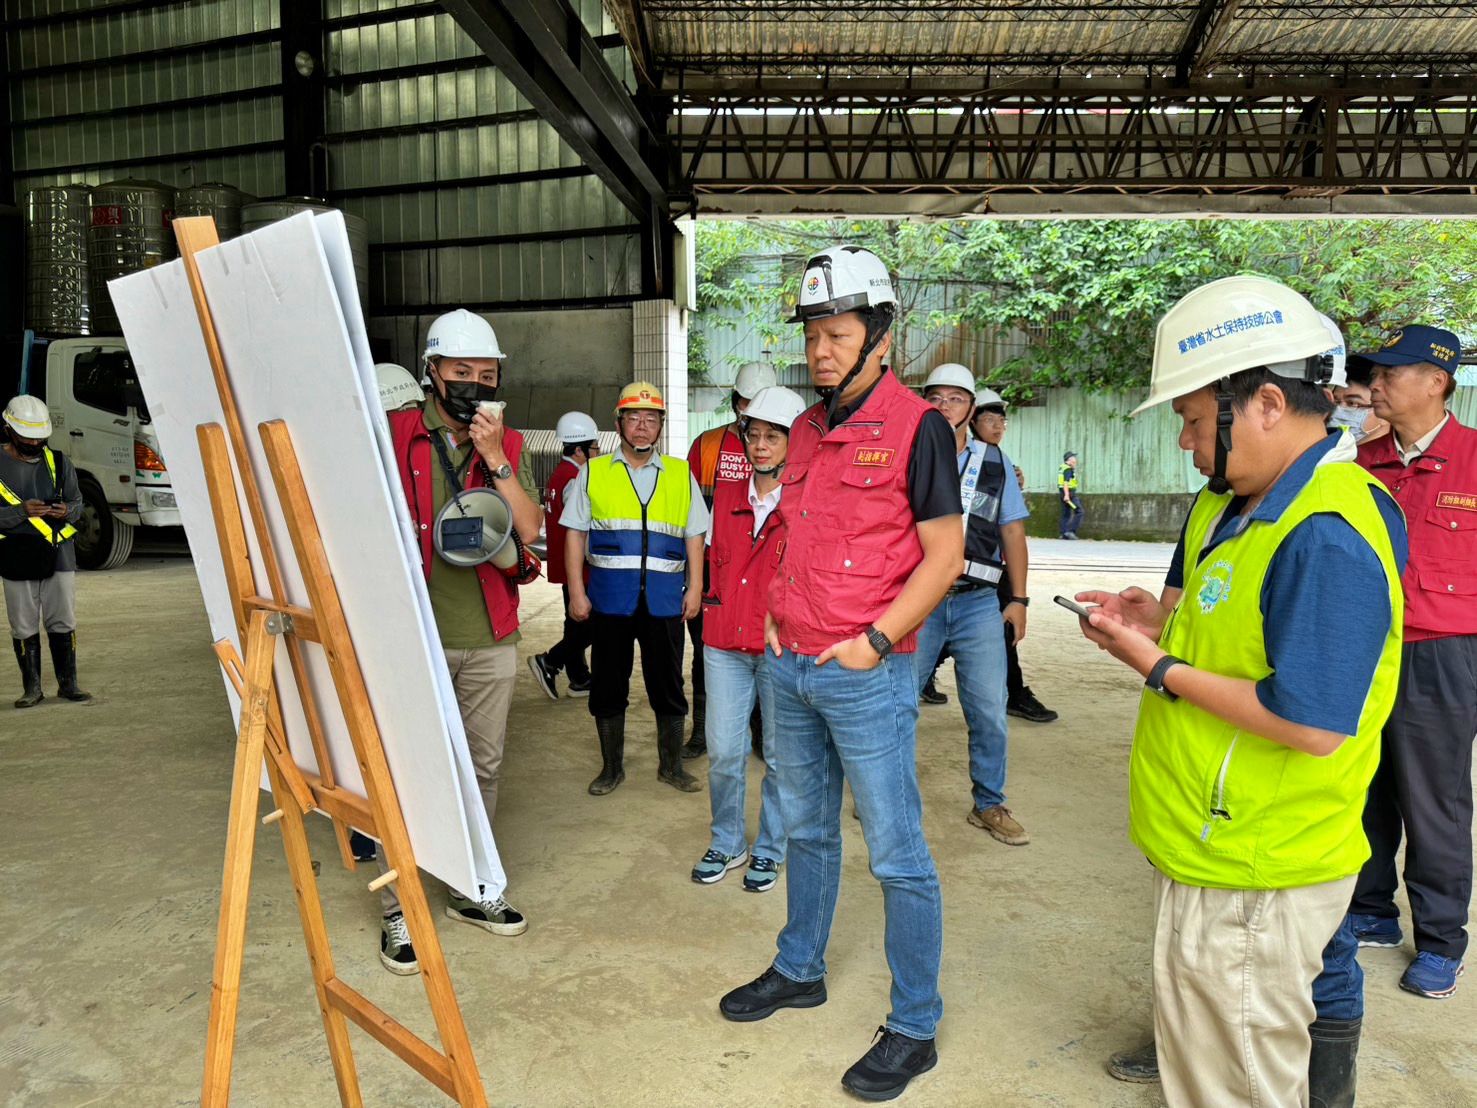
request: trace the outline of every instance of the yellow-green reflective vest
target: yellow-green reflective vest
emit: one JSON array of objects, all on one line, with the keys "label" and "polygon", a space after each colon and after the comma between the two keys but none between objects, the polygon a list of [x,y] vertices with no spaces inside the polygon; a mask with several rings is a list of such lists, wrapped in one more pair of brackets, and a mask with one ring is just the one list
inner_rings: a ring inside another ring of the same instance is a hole
[{"label": "yellow-green reflective vest", "polygon": [[[1386,527],[1371,492],[1385,487],[1350,461],[1319,464],[1310,480],[1275,521],[1256,521],[1198,558],[1233,496],[1200,492],[1185,526],[1185,588],[1160,637],[1160,647],[1193,665],[1227,676],[1259,681],[1273,672],[1266,656],[1261,599],[1264,578],[1279,546],[1297,525],[1317,512],[1343,517],[1372,547],[1384,568],[1392,619],[1355,734],[1328,757],[1316,757],[1239,729],[1181,699],[1171,702],[1147,690],[1142,697],[1130,764],[1130,836],[1155,867],[1176,882],[1199,887],[1261,889],[1296,887],[1337,880],[1357,873],[1371,853],[1361,824],[1365,795],[1379,759],[1380,733],[1395,699],[1400,664],[1403,605],[1400,577]],[[1338,613],[1328,613],[1329,649],[1337,649]]]},{"label": "yellow-green reflective vest", "polygon": [[[28,517],[27,522],[34,528],[50,543],[54,545],[71,539],[77,533],[71,524],[63,524],[59,529],[54,529],[44,520],[37,517]],[[51,477],[53,485],[60,496],[60,487],[57,483],[57,472],[53,452],[48,448],[43,448],[43,457]],[[2,482],[0,482],[0,499],[10,506],[20,506],[25,501]],[[4,539],[5,535],[0,535],[0,540]]]},{"label": "yellow-green reflective vest", "polygon": [[631,473],[616,452],[591,459],[587,466],[591,518],[587,541],[587,559],[591,567],[588,592],[594,610],[606,615],[632,615],[644,589],[648,613],[661,619],[680,615],[685,582],[686,558],[685,532],[691,505],[691,481],[687,461],[663,454],[655,490],[644,506],[637,495]]}]

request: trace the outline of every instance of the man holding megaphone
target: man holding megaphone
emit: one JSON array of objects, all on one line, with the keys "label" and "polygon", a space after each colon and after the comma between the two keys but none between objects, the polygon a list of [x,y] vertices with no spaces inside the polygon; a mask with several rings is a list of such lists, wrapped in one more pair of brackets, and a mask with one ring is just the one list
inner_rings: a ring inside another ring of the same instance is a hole
[{"label": "man holding megaphone", "polygon": [[[494,820],[507,720],[517,667],[519,585],[538,577],[539,563],[525,548],[540,535],[542,516],[519,432],[505,425],[498,395],[505,356],[488,321],[462,308],[436,318],[428,333],[423,363],[431,388],[422,406],[388,414],[403,489],[420,542],[432,609],[454,686],[489,824]],[[451,891],[446,915],[499,935],[519,935],[528,922],[503,897],[470,899]],[[384,913],[380,957],[387,970],[404,975],[419,971],[392,883],[381,890]]]}]

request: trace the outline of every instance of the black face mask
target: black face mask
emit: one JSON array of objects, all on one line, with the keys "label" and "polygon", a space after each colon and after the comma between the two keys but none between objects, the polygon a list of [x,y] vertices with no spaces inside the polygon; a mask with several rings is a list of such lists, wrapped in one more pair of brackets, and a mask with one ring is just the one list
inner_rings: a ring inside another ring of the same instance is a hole
[{"label": "black face mask", "polygon": [[24,440],[12,432],[10,436],[11,442],[18,455],[29,458],[39,456],[45,447],[45,441],[35,442]]},{"label": "black face mask", "polygon": [[475,416],[479,402],[496,400],[499,386],[487,386],[475,381],[454,381],[441,379],[438,372],[436,378],[442,386],[437,391],[437,395],[447,415],[456,422],[469,425]]}]

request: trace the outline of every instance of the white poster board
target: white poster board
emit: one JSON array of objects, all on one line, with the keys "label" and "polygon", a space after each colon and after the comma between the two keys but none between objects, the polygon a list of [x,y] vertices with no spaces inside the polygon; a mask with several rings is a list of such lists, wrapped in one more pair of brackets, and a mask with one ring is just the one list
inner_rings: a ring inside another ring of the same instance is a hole
[{"label": "white poster board", "polygon": [[[288,427],[366,685],[419,866],[466,895],[500,896],[506,882],[484,811],[443,653],[436,638],[425,580],[382,418],[341,215],[300,214],[196,255],[283,574],[288,603],[310,606],[257,430],[259,423],[281,419]],[[214,638],[229,637],[245,653],[236,631],[196,439],[199,423],[224,422],[184,270],[179,261],[109,282],[154,423],[193,552]],[[323,652],[305,643],[310,690],[324,727],[333,772],[339,784],[363,796],[363,785]],[[284,646],[279,644],[275,668],[291,750],[301,768],[318,770]],[[248,513],[242,504],[260,594],[270,595]]]}]

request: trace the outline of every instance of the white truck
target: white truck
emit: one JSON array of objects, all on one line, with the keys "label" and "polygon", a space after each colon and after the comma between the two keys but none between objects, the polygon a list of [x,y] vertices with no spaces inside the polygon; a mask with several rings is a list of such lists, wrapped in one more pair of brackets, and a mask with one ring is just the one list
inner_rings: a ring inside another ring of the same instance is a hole
[{"label": "white truck", "polygon": [[130,557],[138,527],[179,527],[180,518],[170,481],[124,338],[103,336],[46,340],[27,335],[20,388],[45,400],[54,426],[50,446],[67,454],[77,471],[84,506],[75,541],[78,565],[88,569],[110,569],[121,565]]}]

